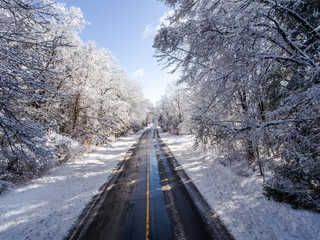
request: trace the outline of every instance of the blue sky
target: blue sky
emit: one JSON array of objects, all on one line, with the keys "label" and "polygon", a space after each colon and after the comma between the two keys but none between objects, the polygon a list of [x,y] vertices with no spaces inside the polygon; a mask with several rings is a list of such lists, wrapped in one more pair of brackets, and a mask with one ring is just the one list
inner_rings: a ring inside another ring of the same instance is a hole
[{"label": "blue sky", "polygon": [[157,63],[157,59],[153,57],[154,51],[152,47],[155,30],[159,23],[159,19],[170,9],[161,2],[154,0],[96,0],[92,1],[84,0],[59,0],[59,2],[64,2],[69,6],[73,6],[81,8],[85,18],[91,24],[86,26],[80,35],[84,41],[93,40],[97,43],[98,47],[109,49],[117,60],[119,60],[119,65],[127,70],[129,77],[134,80],[141,82],[144,90],[145,97],[149,99],[153,102],[159,100],[160,95],[164,94],[167,84],[173,81],[177,77],[168,74],[166,70],[162,70],[162,66]]}]

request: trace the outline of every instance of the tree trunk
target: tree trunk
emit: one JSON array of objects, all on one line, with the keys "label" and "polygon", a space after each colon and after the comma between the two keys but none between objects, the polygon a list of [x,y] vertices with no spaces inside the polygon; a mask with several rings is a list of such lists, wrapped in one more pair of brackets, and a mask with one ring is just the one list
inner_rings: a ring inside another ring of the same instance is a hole
[{"label": "tree trunk", "polygon": [[[251,163],[254,161],[255,157],[254,151],[253,142],[251,139],[249,129],[246,136],[246,156],[250,163]],[[242,113],[246,116],[248,116],[248,111],[247,98],[246,91],[242,89],[243,90],[239,89],[241,90],[238,90],[239,98],[240,96],[240,101],[242,109]]]},{"label": "tree trunk", "polygon": [[80,94],[77,94],[75,101],[74,108],[74,114],[72,124],[72,130],[74,130],[76,125],[77,120],[79,115],[79,108]]}]

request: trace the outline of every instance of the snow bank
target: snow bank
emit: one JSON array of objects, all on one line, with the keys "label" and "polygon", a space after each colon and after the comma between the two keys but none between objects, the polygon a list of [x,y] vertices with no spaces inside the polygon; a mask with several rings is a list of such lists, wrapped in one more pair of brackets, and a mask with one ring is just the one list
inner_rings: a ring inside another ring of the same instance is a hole
[{"label": "snow bank", "polygon": [[99,188],[109,179],[113,170],[124,156],[129,149],[137,140],[141,134],[141,131],[133,135],[125,138],[121,138],[110,147],[100,147],[78,159],[56,168],[52,169],[42,177],[31,182],[23,185],[13,187],[0,195],[0,240],[15,239],[30,239],[34,240],[41,239],[62,239],[67,235],[69,230],[77,220],[83,209],[91,200],[94,195],[98,193]]},{"label": "snow bank", "polygon": [[228,168],[222,165],[218,160],[214,159],[212,151],[193,150],[193,142],[192,136],[173,136],[166,133],[160,133],[162,139],[168,146],[178,161],[212,208],[216,212],[227,227],[237,240],[254,240],[252,239],[267,240],[273,239],[282,240],[320,240],[320,214],[304,210],[294,210],[289,205],[268,200],[262,193],[262,179],[260,176],[242,177],[237,175]]}]

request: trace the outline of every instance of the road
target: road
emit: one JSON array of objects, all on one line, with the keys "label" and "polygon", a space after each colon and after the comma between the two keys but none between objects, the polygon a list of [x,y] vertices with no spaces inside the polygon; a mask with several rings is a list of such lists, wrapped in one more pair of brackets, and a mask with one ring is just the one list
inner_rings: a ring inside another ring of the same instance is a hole
[{"label": "road", "polygon": [[[93,202],[91,206],[83,216],[78,225],[69,239],[84,239],[89,240],[110,239],[150,239],[154,240],[187,239],[233,239],[221,223],[215,218],[206,205],[203,199],[197,200],[198,193],[189,179],[183,179],[178,172],[174,170],[174,166],[172,157],[168,157],[168,150],[164,148],[156,128],[151,127],[142,134],[138,141],[129,151],[110,181],[103,189],[99,198]],[[189,182],[186,186],[184,182]]]}]

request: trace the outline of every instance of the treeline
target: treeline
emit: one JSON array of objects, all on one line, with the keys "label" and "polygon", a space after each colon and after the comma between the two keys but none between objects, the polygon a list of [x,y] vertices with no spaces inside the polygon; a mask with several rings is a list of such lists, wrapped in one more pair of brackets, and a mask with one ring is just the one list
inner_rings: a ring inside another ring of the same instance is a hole
[{"label": "treeline", "polygon": [[93,42],[85,43],[77,35],[86,24],[80,9],[48,1],[16,0],[14,1],[0,1],[0,134],[0,190],[7,180],[14,181],[32,177],[42,172],[49,167],[69,159],[82,150],[92,145],[106,144],[114,138],[140,129],[146,118],[149,103],[143,100],[141,86],[129,79],[126,72],[118,65],[117,61],[109,51],[97,47]]},{"label": "treeline", "polygon": [[294,207],[302,207],[320,211],[320,99],[320,2],[316,0],[253,0],[226,1],[206,0],[162,0],[173,9],[170,16],[155,36],[154,45],[158,58],[174,71],[181,72],[180,84],[163,99],[159,106],[160,114],[160,124],[173,133],[194,133],[198,143],[215,148],[232,161],[242,161],[252,169],[257,169],[261,175],[265,175],[265,169],[271,169],[272,177],[267,180],[264,188],[265,194],[277,200],[291,203]]}]

